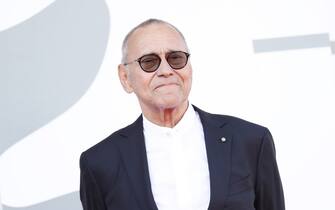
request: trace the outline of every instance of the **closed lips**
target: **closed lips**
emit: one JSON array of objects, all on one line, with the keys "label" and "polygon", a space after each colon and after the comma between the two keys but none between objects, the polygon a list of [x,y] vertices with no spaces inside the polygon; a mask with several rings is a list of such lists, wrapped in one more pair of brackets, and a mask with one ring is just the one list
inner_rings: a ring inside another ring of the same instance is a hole
[{"label": "closed lips", "polygon": [[155,89],[165,86],[174,85],[180,85],[177,83],[163,83],[165,84],[161,84],[157,86],[156,87]]}]

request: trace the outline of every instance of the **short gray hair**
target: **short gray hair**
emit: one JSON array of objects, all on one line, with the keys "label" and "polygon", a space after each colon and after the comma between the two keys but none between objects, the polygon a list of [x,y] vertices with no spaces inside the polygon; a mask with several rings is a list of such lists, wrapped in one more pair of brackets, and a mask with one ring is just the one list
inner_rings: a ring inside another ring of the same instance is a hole
[{"label": "short gray hair", "polygon": [[152,19],[148,19],[138,25],[128,32],[128,33],[125,37],[122,44],[122,58],[121,63],[125,63],[126,61],[128,50],[128,43],[129,39],[131,36],[137,29],[154,24],[164,24],[170,26],[178,32],[184,41],[187,47],[186,41],[184,36],[178,28],[171,24],[163,20],[151,18]]}]

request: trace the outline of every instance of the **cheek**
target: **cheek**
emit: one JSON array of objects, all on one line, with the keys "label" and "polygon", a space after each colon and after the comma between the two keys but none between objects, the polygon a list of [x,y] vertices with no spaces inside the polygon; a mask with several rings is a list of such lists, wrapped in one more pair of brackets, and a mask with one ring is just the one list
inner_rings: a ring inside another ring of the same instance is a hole
[{"label": "cheek", "polygon": [[131,71],[128,78],[131,85],[135,88],[137,87],[139,82],[140,82],[140,78],[138,74],[137,76],[136,70],[131,69],[133,70]]},{"label": "cheek", "polygon": [[142,74],[141,72],[138,74],[133,74],[129,77],[130,83],[131,83],[133,88],[134,88],[135,92],[146,92],[150,87],[151,75],[145,75],[148,73]]},{"label": "cheek", "polygon": [[185,87],[188,91],[191,89],[192,83],[192,72],[191,69],[188,73],[183,76],[183,80]]}]

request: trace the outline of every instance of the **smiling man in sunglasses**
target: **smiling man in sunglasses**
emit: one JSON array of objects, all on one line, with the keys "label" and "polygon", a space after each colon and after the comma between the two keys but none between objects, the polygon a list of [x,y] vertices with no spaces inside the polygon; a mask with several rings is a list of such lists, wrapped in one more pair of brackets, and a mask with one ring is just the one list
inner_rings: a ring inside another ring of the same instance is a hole
[{"label": "smiling man in sunglasses", "polygon": [[114,133],[82,154],[80,161],[81,172],[80,195],[84,210],[226,210],[284,210],[284,200],[281,182],[276,162],[274,144],[270,133],[267,128],[236,118],[228,116],[210,114],[189,103],[188,98],[192,83],[192,69],[189,52],[184,37],[178,29],[165,21],[151,19],[142,23],[129,32],[124,41],[122,50],[123,58],[118,70],[120,80],[125,92],[136,94],[143,114],[132,124]]}]

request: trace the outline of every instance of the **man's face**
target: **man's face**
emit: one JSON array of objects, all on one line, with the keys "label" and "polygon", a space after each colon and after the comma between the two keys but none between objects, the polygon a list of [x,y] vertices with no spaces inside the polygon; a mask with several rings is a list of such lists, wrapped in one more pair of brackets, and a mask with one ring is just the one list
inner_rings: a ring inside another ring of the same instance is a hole
[{"label": "man's face", "polygon": [[177,108],[187,104],[192,82],[192,69],[189,61],[184,68],[177,70],[172,69],[167,62],[165,58],[165,53],[172,51],[181,51],[188,52],[187,47],[183,39],[177,31],[168,25],[162,24],[152,24],[136,30],[129,39],[128,44],[128,50],[127,63],[135,60],[144,55],[154,53],[160,56],[161,60],[161,64],[155,72],[147,73],[142,70],[138,62],[134,62],[126,66],[120,65],[119,69],[120,77],[122,83],[127,92],[134,92],[138,98],[142,109],[149,109],[153,110],[158,109],[164,109]]}]

